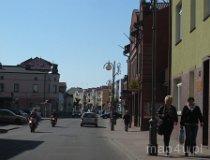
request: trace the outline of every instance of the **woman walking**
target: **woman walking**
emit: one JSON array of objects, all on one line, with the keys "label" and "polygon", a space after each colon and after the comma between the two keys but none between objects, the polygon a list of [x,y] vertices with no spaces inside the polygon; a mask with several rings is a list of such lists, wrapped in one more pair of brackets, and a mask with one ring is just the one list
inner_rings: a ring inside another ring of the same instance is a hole
[{"label": "woman walking", "polygon": [[158,112],[159,117],[162,121],[162,131],[164,143],[164,152],[165,152],[168,157],[169,155],[169,144],[172,131],[173,131],[174,125],[177,125],[178,119],[177,112],[176,108],[172,105],[172,96],[168,95],[165,98],[165,102],[163,106],[161,106]]},{"label": "woman walking", "polygon": [[186,136],[185,143],[185,156],[187,157],[189,153],[188,152],[190,151],[192,155],[195,155],[196,141],[197,134],[198,128],[198,123],[200,120],[200,125],[203,126],[203,117],[201,111],[199,107],[195,105],[193,97],[189,97],[188,100],[188,105],[184,106],[182,112],[182,114],[180,124],[181,128],[185,127],[185,132]]}]

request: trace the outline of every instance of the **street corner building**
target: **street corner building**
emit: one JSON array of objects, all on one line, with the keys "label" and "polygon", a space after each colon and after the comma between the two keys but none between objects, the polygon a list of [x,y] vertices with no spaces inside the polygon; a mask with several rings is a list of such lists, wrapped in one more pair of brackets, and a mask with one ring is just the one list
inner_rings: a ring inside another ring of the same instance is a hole
[{"label": "street corner building", "polygon": [[51,112],[52,109],[58,109],[58,102],[59,94],[58,96],[59,91],[58,90],[60,74],[58,72],[58,65],[47,61],[41,58],[37,57],[33,59],[29,59],[22,63],[18,65],[4,65],[0,64],[0,108],[9,107],[17,107],[23,109],[29,110],[35,107],[39,109],[42,113],[45,107],[46,112]]},{"label": "street corner building", "polygon": [[[133,117],[132,121],[133,121],[134,126],[139,126],[143,130],[148,130],[149,126],[152,91],[152,27],[153,19],[151,3],[149,3],[142,1],[139,9],[134,9],[131,17],[130,34],[129,38],[131,43],[125,46],[124,54],[128,57],[127,64],[128,62],[128,76],[124,79],[124,83],[127,87],[127,91],[125,90],[122,91],[122,97],[126,97],[126,105]],[[165,96],[170,90],[170,60],[169,62],[170,56],[170,24],[169,3],[157,3],[157,14],[156,19],[157,23],[156,46],[156,77],[156,105],[160,106]]]},{"label": "street corner building", "polygon": [[204,145],[210,145],[210,131],[209,133],[210,125],[209,106],[210,102],[209,85],[209,77],[210,44],[209,46],[210,38],[210,0],[172,0],[172,67],[171,74],[172,72],[171,83],[172,85],[171,92],[174,98],[174,105],[178,107],[178,111],[181,111],[183,106],[186,104],[186,101],[189,96],[195,97],[196,104],[200,106],[202,110],[204,117],[204,127],[199,129],[199,136],[198,141]]}]

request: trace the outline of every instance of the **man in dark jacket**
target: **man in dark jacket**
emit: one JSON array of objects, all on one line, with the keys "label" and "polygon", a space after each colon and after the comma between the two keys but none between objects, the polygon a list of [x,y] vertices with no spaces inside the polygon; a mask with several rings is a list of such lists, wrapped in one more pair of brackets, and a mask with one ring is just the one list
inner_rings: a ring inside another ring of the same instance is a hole
[{"label": "man in dark jacket", "polygon": [[198,122],[200,121],[201,126],[203,126],[203,117],[201,111],[199,107],[195,105],[193,97],[189,97],[188,100],[188,105],[183,107],[181,119],[180,124],[181,128],[185,127],[186,138],[185,141],[185,156],[189,156],[188,155],[189,150],[193,155],[195,154],[196,140],[198,128]]},{"label": "man in dark jacket", "polygon": [[131,117],[128,111],[126,111],[124,116],[123,117],[124,122],[125,126],[125,131],[127,132],[128,131],[128,127],[131,121]]}]

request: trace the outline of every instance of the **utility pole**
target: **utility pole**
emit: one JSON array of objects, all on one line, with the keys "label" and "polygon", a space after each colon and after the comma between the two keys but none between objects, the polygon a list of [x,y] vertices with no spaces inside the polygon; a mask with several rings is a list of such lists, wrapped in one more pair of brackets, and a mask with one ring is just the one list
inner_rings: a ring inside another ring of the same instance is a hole
[{"label": "utility pole", "polygon": [[153,18],[152,35],[152,94],[151,111],[151,118],[149,122],[150,122],[149,133],[149,140],[148,151],[149,155],[156,156],[157,156],[158,152],[157,141],[157,133],[156,126],[157,128],[156,111],[155,103],[156,101],[156,18],[157,4],[157,0],[152,0],[152,12]]}]

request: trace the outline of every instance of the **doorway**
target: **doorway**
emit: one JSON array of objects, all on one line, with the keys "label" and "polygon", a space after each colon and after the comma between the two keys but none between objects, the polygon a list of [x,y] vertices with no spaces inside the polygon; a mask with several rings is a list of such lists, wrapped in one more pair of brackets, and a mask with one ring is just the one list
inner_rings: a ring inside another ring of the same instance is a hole
[{"label": "doorway", "polygon": [[208,123],[209,109],[209,60],[208,60],[203,63],[203,116],[204,120],[203,133],[203,145],[209,146],[208,145],[208,129],[209,121]]}]

